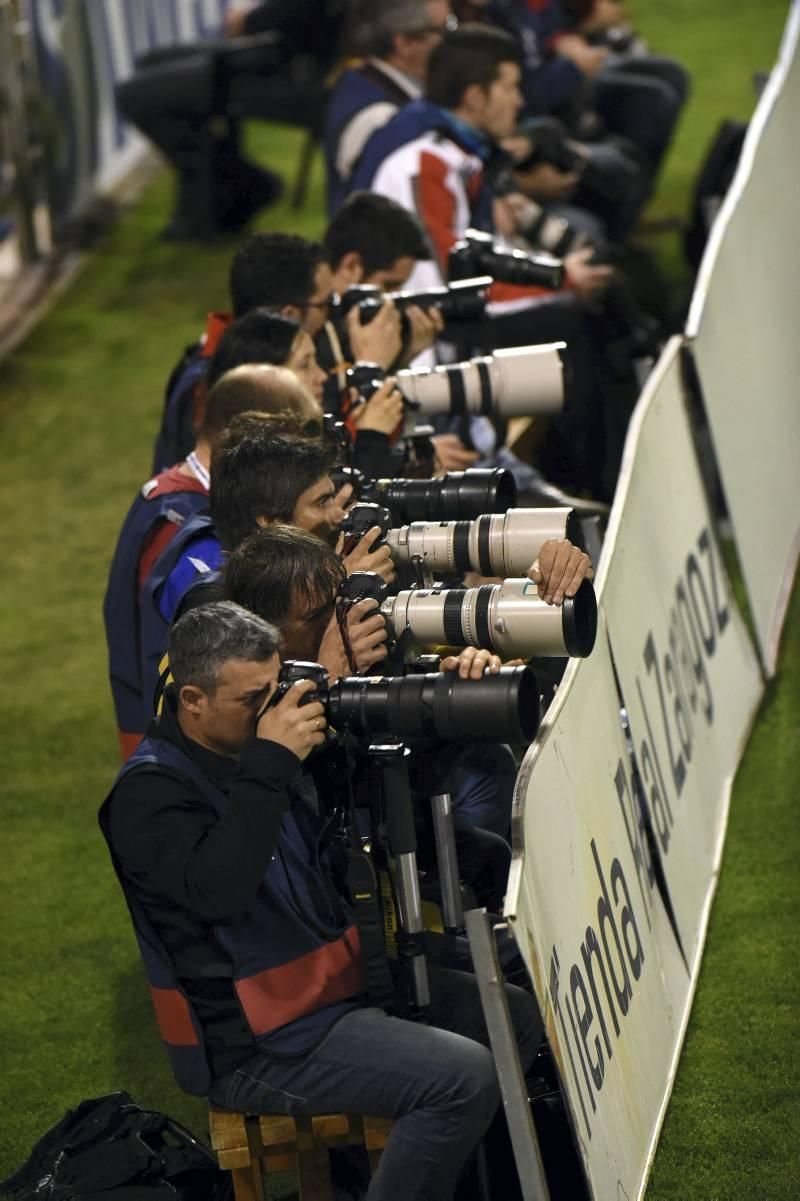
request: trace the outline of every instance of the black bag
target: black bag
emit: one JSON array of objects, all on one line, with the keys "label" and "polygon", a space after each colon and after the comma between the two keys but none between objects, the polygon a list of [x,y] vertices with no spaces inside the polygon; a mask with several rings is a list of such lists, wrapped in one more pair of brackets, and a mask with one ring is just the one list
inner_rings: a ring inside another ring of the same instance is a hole
[{"label": "black bag", "polygon": [[119,1092],[81,1102],[38,1140],[26,1162],[13,1175],[0,1183],[0,1195],[19,1201],[177,1201],[230,1201],[232,1193],[230,1174],[219,1170],[215,1155],[183,1127],[165,1115],[140,1108],[126,1092]]}]

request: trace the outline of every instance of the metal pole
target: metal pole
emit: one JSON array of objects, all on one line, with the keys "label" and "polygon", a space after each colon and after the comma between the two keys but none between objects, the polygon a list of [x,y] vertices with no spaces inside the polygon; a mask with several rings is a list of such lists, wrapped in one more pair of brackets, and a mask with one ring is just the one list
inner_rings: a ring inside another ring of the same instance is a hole
[{"label": "metal pole", "polygon": [[473,909],[466,912],[465,922],[483,1010],[495,1063],[524,1201],[550,1201],[538,1140],[531,1114],[526,1084],[520,1062],[509,1011],[503,976],[498,961],[494,935],[486,910]]},{"label": "metal pole", "polygon": [[460,884],[451,798],[448,792],[431,797],[432,811],[445,930],[454,933],[464,929],[464,915]]},{"label": "metal pole", "polygon": [[408,764],[409,750],[401,743],[371,744],[369,754],[382,769],[386,814],[387,839],[390,853],[396,864],[396,884],[403,937],[398,940],[398,951],[410,971],[414,1001],[417,1008],[424,1011],[430,1004],[430,990],[423,943],[424,925],[416,857],[416,835],[413,806],[408,777]]}]

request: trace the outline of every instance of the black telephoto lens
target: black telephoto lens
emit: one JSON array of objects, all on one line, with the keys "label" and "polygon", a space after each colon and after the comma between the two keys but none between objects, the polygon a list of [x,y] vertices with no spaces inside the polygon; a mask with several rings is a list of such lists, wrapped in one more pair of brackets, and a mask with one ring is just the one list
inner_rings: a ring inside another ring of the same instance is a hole
[{"label": "black telephoto lens", "polygon": [[354,677],[341,679],[329,690],[328,719],[334,729],[360,735],[392,734],[401,738],[430,738],[523,744],[532,740],[538,730],[540,711],[538,684],[531,667],[502,667],[498,673],[487,673],[479,680],[461,680],[456,672],[443,672],[394,678],[368,678]]},{"label": "black telephoto lens", "polygon": [[486,469],[474,468],[459,472],[450,472],[438,479],[422,480],[388,480],[378,482],[380,502],[390,510],[395,528],[416,521],[472,520],[484,514],[505,512],[515,507],[517,498],[516,482],[508,469]]}]

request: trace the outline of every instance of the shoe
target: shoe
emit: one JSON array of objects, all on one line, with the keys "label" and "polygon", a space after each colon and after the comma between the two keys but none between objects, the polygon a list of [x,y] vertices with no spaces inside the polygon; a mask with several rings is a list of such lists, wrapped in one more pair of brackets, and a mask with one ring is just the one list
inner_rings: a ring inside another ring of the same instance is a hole
[{"label": "shoe", "polygon": [[518,507],[566,507],[574,509],[577,514],[584,516],[607,516],[611,508],[605,503],[589,499],[579,498],[564,491],[543,479],[527,486],[519,495],[517,503]]}]

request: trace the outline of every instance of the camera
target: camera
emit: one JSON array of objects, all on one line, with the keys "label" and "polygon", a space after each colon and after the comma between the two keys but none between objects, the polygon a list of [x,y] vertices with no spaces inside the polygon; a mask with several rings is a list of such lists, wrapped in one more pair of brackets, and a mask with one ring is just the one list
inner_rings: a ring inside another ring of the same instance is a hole
[{"label": "camera", "polygon": [[358,502],[348,511],[340,527],[341,532],[345,535],[345,542],[341,554],[345,556],[351,553],[365,534],[373,527],[380,526],[381,532],[369,548],[373,551],[386,544],[386,536],[392,527],[392,518],[388,509],[378,504],[370,502]]},{"label": "camera", "polygon": [[356,571],[347,576],[341,583],[337,592],[337,602],[343,603],[348,608],[366,599],[374,599],[380,606],[388,596],[388,585],[378,573],[369,571]]},{"label": "camera", "polygon": [[494,280],[486,273],[475,273],[477,277],[466,278],[462,275],[453,284],[416,291],[385,292],[377,285],[358,285],[347,289],[340,298],[339,311],[345,317],[353,307],[358,306],[361,324],[367,324],[373,320],[385,302],[391,299],[400,313],[404,337],[408,331],[408,323],[404,313],[412,306],[423,309],[438,308],[445,323],[459,323],[479,321],[484,317],[488,290]]},{"label": "camera", "polygon": [[419,521],[470,521],[484,514],[503,513],[515,506],[517,495],[516,483],[511,471],[500,468],[488,469],[472,468],[457,472],[449,472],[437,479],[390,479],[366,480],[358,470],[347,468],[337,468],[329,473],[337,489],[347,482],[352,485],[355,498],[385,506],[391,513],[392,524],[395,528]]},{"label": "camera", "polygon": [[491,650],[506,658],[525,657],[588,657],[594,646],[597,628],[597,607],[594,589],[590,581],[584,579],[574,598],[566,598],[562,606],[549,606],[538,597],[536,585],[527,578],[513,578],[499,584],[467,589],[434,589],[405,590],[385,600],[381,610],[397,641],[408,630],[415,641],[424,646],[473,646]]},{"label": "camera", "polygon": [[491,276],[493,280],[516,285],[547,288],[556,291],[563,285],[565,271],[563,263],[549,255],[543,254],[537,255],[504,247],[490,234],[471,229],[452,248],[448,257],[448,276],[451,281],[463,280],[482,273]]},{"label": "camera", "polygon": [[267,705],[268,709],[277,706],[296,682],[310,679],[315,681],[317,686],[316,691],[310,691],[300,699],[299,705],[302,706],[323,698],[327,691],[328,672],[321,664],[296,660],[287,660],[281,666],[277,686]]},{"label": "camera", "polygon": [[582,529],[573,509],[567,508],[544,508],[540,509],[514,509],[504,514],[486,514],[473,521],[426,522],[419,521],[389,531],[387,541],[396,564],[419,559],[436,578],[474,571],[486,576],[522,577],[536,558],[544,542],[550,539],[567,539],[580,547],[582,543]]},{"label": "camera", "polygon": [[398,677],[345,677],[328,687],[326,670],[319,664],[289,660],[282,665],[277,692],[269,704],[277,704],[294,681],[311,678],[317,685],[316,691],[308,693],[308,700],[321,700],[328,725],[338,732],[347,732],[359,736],[392,735],[403,739],[420,738],[527,743],[536,735],[540,718],[540,698],[535,674],[530,667],[505,667],[478,680],[463,680],[454,672],[437,672]]}]

